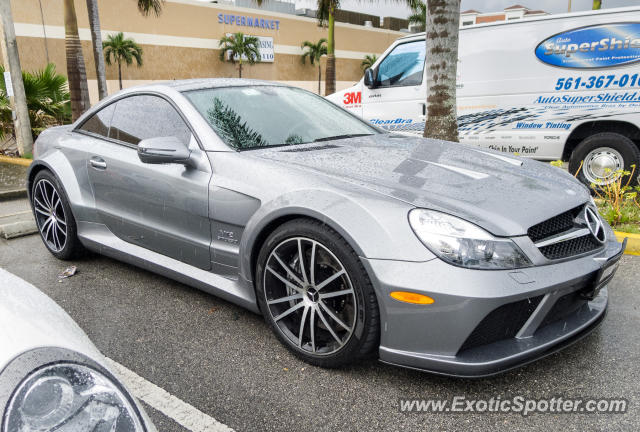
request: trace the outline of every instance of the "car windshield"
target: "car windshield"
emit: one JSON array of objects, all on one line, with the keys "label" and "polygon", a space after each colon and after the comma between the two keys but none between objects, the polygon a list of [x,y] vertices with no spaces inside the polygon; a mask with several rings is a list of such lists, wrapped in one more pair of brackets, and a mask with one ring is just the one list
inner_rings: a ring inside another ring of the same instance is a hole
[{"label": "car windshield", "polygon": [[241,150],[275,146],[299,144],[343,138],[381,133],[371,126],[328,101],[302,89],[276,86],[240,86],[187,91],[185,95],[208,122],[221,139],[229,146]]}]

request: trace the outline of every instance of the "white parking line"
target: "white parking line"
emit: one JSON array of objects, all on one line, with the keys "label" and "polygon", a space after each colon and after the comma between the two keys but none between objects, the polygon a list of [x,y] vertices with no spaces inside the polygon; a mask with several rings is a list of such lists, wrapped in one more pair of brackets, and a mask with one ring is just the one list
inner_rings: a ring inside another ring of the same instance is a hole
[{"label": "white parking line", "polygon": [[124,366],[116,362],[111,359],[107,358],[108,364],[132,394],[134,396],[189,430],[193,432],[235,432],[231,428],[219,422],[191,405],[172,395],[163,389],[141,377]]}]

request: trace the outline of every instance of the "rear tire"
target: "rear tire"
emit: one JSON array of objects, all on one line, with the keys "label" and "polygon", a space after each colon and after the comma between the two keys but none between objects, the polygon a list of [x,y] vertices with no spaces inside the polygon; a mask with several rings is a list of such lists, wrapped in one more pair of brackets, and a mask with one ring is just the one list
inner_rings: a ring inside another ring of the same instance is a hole
[{"label": "rear tire", "polygon": [[30,196],[32,208],[40,236],[50,253],[60,260],[68,260],[78,256],[86,251],[77,237],[77,226],[71,210],[67,196],[54,175],[49,170],[42,170],[35,176]]},{"label": "rear tire", "polygon": [[[640,150],[632,140],[622,134],[611,132],[603,132],[585,138],[573,151],[569,163],[569,172],[574,174],[580,169],[577,178],[586,185],[597,184],[603,185],[615,181],[614,171],[621,169],[626,171],[633,172],[630,184],[634,186],[637,179],[640,166]],[[622,180],[625,184],[628,177]],[[635,171],[631,166],[636,165]]]},{"label": "rear tire", "polygon": [[266,320],[279,340],[295,355],[313,365],[330,368],[340,367],[370,355],[379,345],[379,310],[373,287],[358,256],[344,239],[327,226],[316,221],[305,219],[295,219],[282,225],[269,235],[259,253],[256,268],[256,293],[259,306]]}]

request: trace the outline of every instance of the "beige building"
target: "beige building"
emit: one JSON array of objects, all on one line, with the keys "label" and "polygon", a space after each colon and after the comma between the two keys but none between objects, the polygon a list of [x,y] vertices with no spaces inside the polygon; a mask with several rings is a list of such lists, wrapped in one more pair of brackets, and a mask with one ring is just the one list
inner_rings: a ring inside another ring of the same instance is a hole
[{"label": "beige building", "polygon": [[[273,53],[268,49],[265,62],[243,68],[243,77],[281,81],[317,92],[317,68],[301,61],[301,43],[306,40],[314,42],[327,37],[327,29],[318,26],[317,19],[254,9],[184,0],[166,0],[161,17],[144,17],[138,12],[136,0],[98,0],[103,40],[110,34],[121,31],[143,47],[143,66],[122,67],[124,87],[151,81],[206,77],[237,77],[237,69],[233,64],[219,61],[218,40],[225,34],[238,32],[263,37],[267,47],[272,41]],[[55,63],[58,71],[66,75],[64,18],[62,0],[11,0],[22,68],[29,71],[44,67],[48,61]],[[395,31],[336,22],[337,89],[341,89],[351,85],[362,77],[361,62],[365,55],[382,53],[393,41],[405,34]],[[92,101],[97,100],[97,90],[86,4],[86,0],[74,0]],[[108,89],[111,93],[118,90],[117,66],[107,66]]]}]

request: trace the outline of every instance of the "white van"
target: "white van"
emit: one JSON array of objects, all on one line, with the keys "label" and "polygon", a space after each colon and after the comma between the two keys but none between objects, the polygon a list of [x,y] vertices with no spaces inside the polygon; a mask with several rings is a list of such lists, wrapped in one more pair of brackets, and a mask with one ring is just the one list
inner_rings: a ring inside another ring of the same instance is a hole
[{"label": "white van", "polygon": [[[579,177],[585,183],[610,180],[610,171],[622,168],[629,170],[634,163],[640,169],[640,8],[634,7],[545,16],[524,20],[473,26],[460,29],[457,102],[460,142],[544,160],[568,160],[571,172],[576,172],[584,161]],[[333,101],[378,126],[392,131],[422,134],[425,120],[426,75],[424,70],[425,37],[423,33],[399,38],[378,60],[362,80],[352,87],[327,97]]]}]

